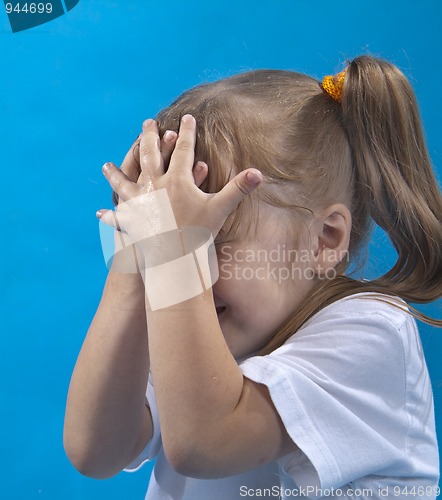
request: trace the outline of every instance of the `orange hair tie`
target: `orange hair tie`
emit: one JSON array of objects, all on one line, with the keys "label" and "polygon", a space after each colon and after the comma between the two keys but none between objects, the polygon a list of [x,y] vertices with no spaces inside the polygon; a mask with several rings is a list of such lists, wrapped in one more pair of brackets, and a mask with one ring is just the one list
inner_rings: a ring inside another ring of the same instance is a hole
[{"label": "orange hair tie", "polygon": [[333,76],[329,75],[324,77],[322,81],[322,89],[333,98],[336,102],[341,102],[343,85],[346,73],[346,69],[337,74]]}]

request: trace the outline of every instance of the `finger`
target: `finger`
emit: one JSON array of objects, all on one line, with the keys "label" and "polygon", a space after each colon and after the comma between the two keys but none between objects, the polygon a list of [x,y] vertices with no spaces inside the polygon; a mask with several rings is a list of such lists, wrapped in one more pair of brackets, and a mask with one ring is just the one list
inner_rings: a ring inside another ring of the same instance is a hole
[{"label": "finger", "polygon": [[175,174],[186,174],[191,173],[194,163],[194,159],[196,139],[196,123],[194,117],[188,114],[182,117],[178,136],[175,149],[172,155],[168,171]]},{"label": "finger", "polygon": [[125,157],[121,165],[120,169],[127,177],[131,181],[135,183],[137,181],[141,171],[140,164],[139,156],[139,152],[140,134],[132,145]]},{"label": "finger", "polygon": [[198,187],[202,186],[201,185],[204,181],[207,176],[208,172],[208,166],[205,162],[199,161],[198,161],[194,167],[193,170],[193,176],[195,184]]},{"label": "finger", "polygon": [[113,190],[124,201],[136,196],[138,190],[136,188],[136,184],[129,180],[125,174],[120,170],[112,163],[109,162],[103,165],[102,171]]},{"label": "finger", "polygon": [[102,222],[109,226],[114,227],[116,230],[121,231],[122,223],[121,216],[114,211],[105,209],[101,209],[96,212],[97,218]]},{"label": "finger", "polygon": [[150,119],[143,122],[143,131],[141,135],[140,146],[140,158],[141,172],[144,180],[152,180],[164,174],[164,165],[161,153],[161,148],[159,134],[157,125],[155,121]]},{"label": "finger", "polygon": [[226,217],[234,210],[235,210],[240,202],[261,184],[263,177],[260,171],[255,169],[248,169],[241,172],[237,175],[218,193],[214,197],[212,202],[216,202],[218,207]]},{"label": "finger", "polygon": [[[137,182],[141,171],[140,165],[139,154],[139,148],[140,136],[138,136],[126,155],[121,165],[120,170],[133,182]],[[113,192],[112,197],[113,202],[115,206],[119,204],[119,197],[117,193]]]},{"label": "finger", "polygon": [[167,130],[164,134],[161,142],[160,149],[164,167],[167,168],[169,164],[172,153],[175,147],[178,135],[175,131]]}]

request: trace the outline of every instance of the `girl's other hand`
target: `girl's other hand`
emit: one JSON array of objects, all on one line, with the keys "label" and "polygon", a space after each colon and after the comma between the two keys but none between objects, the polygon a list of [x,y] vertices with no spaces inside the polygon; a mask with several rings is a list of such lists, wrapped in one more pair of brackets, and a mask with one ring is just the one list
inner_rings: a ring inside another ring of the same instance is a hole
[{"label": "girl's other hand", "polygon": [[[139,150],[141,137],[141,133],[132,145],[125,157],[121,165],[120,170],[133,182],[137,182],[140,176],[141,171],[140,162],[140,152]],[[168,167],[172,153],[175,147],[178,135],[175,131],[167,130],[162,137],[160,148],[163,162],[166,168]],[[207,176],[208,170],[207,165],[203,162],[198,162],[193,169],[194,181],[199,188]],[[114,192],[113,195],[114,206],[118,205],[119,201],[118,195]]]},{"label": "girl's other hand", "polygon": [[[110,163],[105,164],[103,172],[111,186],[126,204],[115,212],[101,210],[96,214],[103,222],[126,232],[133,241],[138,241],[156,234],[170,230],[164,222],[164,213],[168,211],[173,214],[175,227],[180,228],[187,225],[208,228],[215,237],[228,215],[236,208],[240,201],[255,189],[262,181],[262,174],[255,169],[244,170],[234,177],[218,194],[205,194],[198,188],[207,174],[207,165],[202,162],[195,163],[194,153],[196,138],[196,124],[192,115],[185,115],[182,119],[180,130],[175,145],[168,143],[169,134],[160,141],[157,125],[154,120],[146,120],[143,124],[143,130],[140,141],[140,162],[141,172],[136,183],[133,179],[133,163],[127,164],[130,177]],[[166,172],[166,165],[170,155],[170,162]]]}]

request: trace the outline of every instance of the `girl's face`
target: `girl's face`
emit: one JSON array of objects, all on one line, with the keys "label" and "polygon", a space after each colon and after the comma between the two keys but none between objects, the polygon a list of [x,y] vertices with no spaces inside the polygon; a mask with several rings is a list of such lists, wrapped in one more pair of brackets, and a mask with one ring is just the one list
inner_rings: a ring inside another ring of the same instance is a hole
[{"label": "girl's face", "polygon": [[293,220],[286,210],[277,208],[264,203],[260,203],[256,235],[253,226],[248,237],[223,240],[221,234],[215,239],[216,244],[220,277],[213,287],[215,303],[222,332],[233,355],[237,359],[250,355],[271,338],[274,332],[297,308],[314,284],[311,271],[308,232],[305,227],[295,235]]}]

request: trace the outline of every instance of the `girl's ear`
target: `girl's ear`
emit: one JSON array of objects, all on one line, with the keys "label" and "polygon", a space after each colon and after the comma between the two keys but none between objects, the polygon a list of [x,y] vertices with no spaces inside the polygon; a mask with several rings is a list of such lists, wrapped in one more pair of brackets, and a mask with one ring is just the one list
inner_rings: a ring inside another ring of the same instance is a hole
[{"label": "girl's ear", "polygon": [[311,228],[313,265],[315,266],[315,272],[319,276],[334,268],[347,257],[350,239],[351,227],[352,221],[350,212],[346,205],[339,203],[328,207],[317,214],[316,219]]}]

